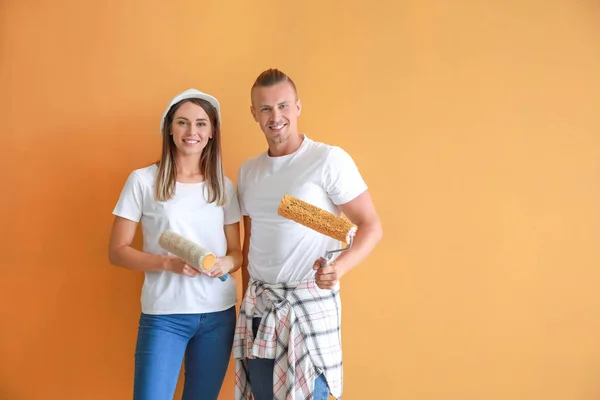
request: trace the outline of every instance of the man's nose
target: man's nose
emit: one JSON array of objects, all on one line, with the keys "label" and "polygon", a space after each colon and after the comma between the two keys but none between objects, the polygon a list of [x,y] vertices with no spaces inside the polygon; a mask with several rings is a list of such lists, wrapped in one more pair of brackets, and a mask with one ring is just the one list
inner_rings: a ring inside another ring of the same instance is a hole
[{"label": "man's nose", "polygon": [[277,121],[281,114],[281,110],[280,110],[277,108],[276,107],[273,111],[273,120]]}]

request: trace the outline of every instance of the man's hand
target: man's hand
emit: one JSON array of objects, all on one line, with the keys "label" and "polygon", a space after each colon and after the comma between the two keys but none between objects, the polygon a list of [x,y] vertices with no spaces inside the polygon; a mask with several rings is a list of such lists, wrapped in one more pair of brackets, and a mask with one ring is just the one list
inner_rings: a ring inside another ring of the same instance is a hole
[{"label": "man's hand", "polygon": [[320,258],[313,264],[313,269],[317,271],[315,275],[315,280],[318,287],[322,289],[326,289],[330,290],[334,288],[337,284],[339,280],[343,275],[339,267],[335,261],[324,267],[321,267],[321,262],[325,262],[324,258]]}]

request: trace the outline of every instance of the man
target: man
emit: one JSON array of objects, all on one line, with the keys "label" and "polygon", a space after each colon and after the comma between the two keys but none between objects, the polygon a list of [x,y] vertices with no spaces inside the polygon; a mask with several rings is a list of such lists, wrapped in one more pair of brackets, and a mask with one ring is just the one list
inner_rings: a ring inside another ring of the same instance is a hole
[{"label": "man", "polygon": [[[298,131],[301,104],[294,83],[287,75],[277,69],[269,69],[258,76],[251,90],[251,113],[265,135],[269,150],[243,164],[239,171],[238,188],[245,229],[243,252],[242,278],[245,296],[241,306],[234,344],[234,356],[236,360],[236,399],[250,399],[251,391],[255,400],[290,399],[327,399],[329,392],[338,399],[342,394],[342,361],[340,329],[339,279],[368,256],[383,235],[380,221],[365,184],[352,158],[340,148],[313,141]],[[277,208],[285,193],[338,215],[342,213],[358,227],[352,247],[327,266],[319,267],[325,251],[340,248],[337,241],[278,215]]]}]

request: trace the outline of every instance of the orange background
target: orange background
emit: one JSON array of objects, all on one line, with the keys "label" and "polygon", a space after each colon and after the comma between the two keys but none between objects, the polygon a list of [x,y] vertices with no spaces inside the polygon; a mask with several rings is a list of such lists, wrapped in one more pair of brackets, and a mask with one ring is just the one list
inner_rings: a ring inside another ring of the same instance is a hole
[{"label": "orange background", "polygon": [[[345,399],[593,400],[600,397],[600,118],[600,7],[590,0],[451,1],[415,0],[361,2],[295,1],[120,1],[106,2],[5,0],[0,3],[0,36],[2,209],[2,267],[0,271],[0,399],[131,399],[133,361],[142,274],[108,265],[107,246],[114,204],[129,172],[156,160],[160,152],[159,119],[172,96],[192,86],[216,95],[223,102],[225,171],[234,181],[241,162],[265,149],[265,140],[249,113],[249,89],[255,77],[264,69],[278,66],[296,81],[304,108],[300,128],[313,139],[343,146],[354,157],[370,187],[383,222],[384,238],[370,259],[343,279],[343,336],[345,356]],[[233,377],[231,368],[220,399],[232,399]]]}]

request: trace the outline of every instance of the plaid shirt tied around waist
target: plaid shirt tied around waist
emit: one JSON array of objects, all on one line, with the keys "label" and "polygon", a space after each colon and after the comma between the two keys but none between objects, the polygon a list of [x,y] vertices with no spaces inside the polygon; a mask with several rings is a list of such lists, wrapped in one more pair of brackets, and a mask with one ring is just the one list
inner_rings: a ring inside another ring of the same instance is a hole
[{"label": "plaid shirt tied around waist", "polygon": [[[274,400],[312,400],[316,376],[324,374],[332,395],[337,399],[341,399],[343,382],[341,340],[341,306],[339,289],[331,290],[319,289],[313,279],[307,281],[272,284],[251,280],[247,291],[240,308],[233,346],[233,354],[236,361],[236,377],[235,400],[252,400],[247,359],[260,358],[275,359],[273,375]],[[256,337],[252,334],[252,321],[256,305],[256,299],[260,296],[266,306]]]}]

